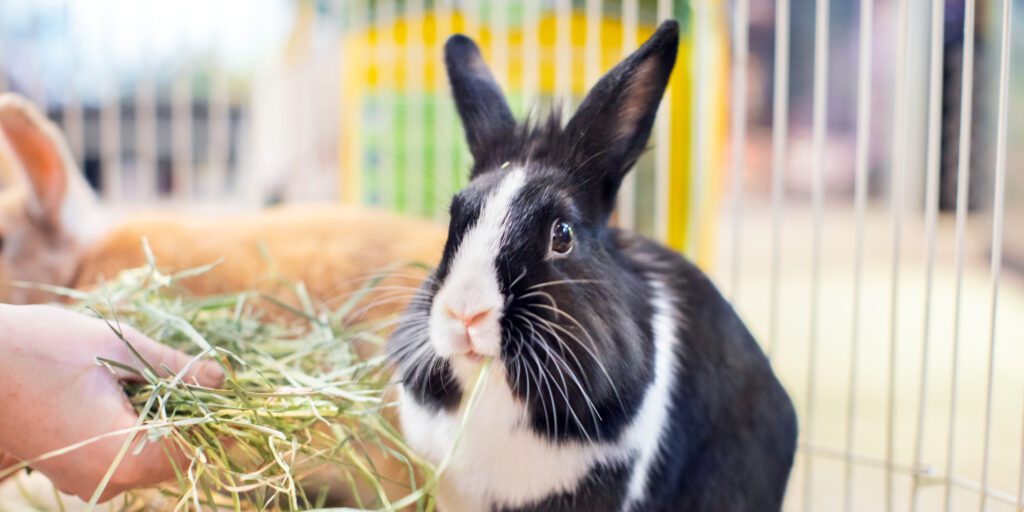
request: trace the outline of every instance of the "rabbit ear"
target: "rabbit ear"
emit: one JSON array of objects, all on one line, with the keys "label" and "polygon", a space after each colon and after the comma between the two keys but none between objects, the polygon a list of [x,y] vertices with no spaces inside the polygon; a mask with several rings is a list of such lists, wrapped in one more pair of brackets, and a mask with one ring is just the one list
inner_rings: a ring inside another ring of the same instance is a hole
[{"label": "rabbit ear", "polygon": [[43,114],[24,98],[14,94],[0,95],[0,134],[7,142],[6,147],[12,153],[9,160],[14,160],[27,179],[35,200],[29,212],[38,216],[41,220],[51,225],[58,225],[60,218],[60,211],[67,192],[69,165],[65,143],[59,131]]},{"label": "rabbit ear", "polygon": [[515,120],[503,94],[483,59],[480,50],[472,40],[462,35],[453,35],[445,44],[445,62],[454,100],[463,125],[468,144],[475,161],[474,174],[490,165],[501,164],[492,161],[499,144],[513,135],[516,125]]},{"label": "rabbit ear", "polygon": [[573,149],[573,160],[582,164],[574,166],[574,172],[581,174],[579,182],[600,184],[600,188],[593,189],[599,196],[594,198],[606,214],[614,207],[614,199],[623,178],[645,149],[651,132],[657,110],[675,63],[679,42],[679,30],[677,21],[669,20],[662,23],[654,34],[636,51],[606,74],[590,91],[567,126],[565,132]]}]

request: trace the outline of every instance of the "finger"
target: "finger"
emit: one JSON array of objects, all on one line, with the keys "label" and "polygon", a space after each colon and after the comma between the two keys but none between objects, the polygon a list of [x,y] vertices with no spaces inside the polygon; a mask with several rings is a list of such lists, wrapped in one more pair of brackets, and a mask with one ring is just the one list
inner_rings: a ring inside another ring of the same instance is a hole
[{"label": "finger", "polygon": [[[156,369],[165,377],[170,376],[162,369],[167,368],[175,375],[180,373],[187,365],[189,369],[183,378],[189,382],[196,382],[200,385],[208,387],[218,387],[224,382],[224,374],[220,367],[214,361],[206,360],[193,361],[195,357],[161,344],[133,330],[125,329],[125,338],[134,350],[151,366]],[[125,347],[126,353],[131,351]],[[134,354],[126,354],[130,357]]]},{"label": "finger", "polygon": [[[4,452],[0,451],[0,473],[9,468],[21,462],[16,458],[11,455]],[[0,482],[2,482],[17,473],[13,473],[10,475],[0,477]]]}]

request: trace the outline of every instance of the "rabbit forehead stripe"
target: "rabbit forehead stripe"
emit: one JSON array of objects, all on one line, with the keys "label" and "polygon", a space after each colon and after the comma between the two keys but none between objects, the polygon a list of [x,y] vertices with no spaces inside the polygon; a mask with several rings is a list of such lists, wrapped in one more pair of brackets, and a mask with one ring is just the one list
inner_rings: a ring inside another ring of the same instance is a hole
[{"label": "rabbit forehead stripe", "polygon": [[508,225],[509,213],[514,200],[527,181],[523,169],[516,168],[505,173],[483,200],[478,219],[460,236],[461,242],[450,260],[446,277],[434,300],[434,315],[438,314],[443,307],[491,307],[500,313],[504,301],[498,279],[496,262]]},{"label": "rabbit forehead stripe", "polygon": [[476,410],[463,431],[459,420],[463,411],[432,408],[413,400],[401,400],[401,420],[411,446],[436,462],[442,461],[461,430],[460,447],[448,470],[451,477],[441,489],[441,504],[448,510],[504,510],[527,509],[554,496],[572,495],[592,475],[604,468],[630,467],[628,480],[621,482],[622,510],[628,511],[642,500],[652,469],[661,455],[659,451],[669,415],[670,393],[676,382],[679,330],[682,324],[676,313],[675,299],[658,277],[652,275],[650,301],[654,311],[655,372],[643,395],[640,407],[617,439],[597,442],[555,442],[545,438],[528,426],[524,408],[510,392],[506,374],[496,366],[483,391]]}]

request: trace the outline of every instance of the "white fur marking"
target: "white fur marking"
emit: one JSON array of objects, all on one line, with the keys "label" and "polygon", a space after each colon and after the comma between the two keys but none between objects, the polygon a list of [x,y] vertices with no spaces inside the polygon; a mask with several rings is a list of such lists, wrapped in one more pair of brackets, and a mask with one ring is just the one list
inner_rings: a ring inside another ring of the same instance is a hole
[{"label": "white fur marking", "polygon": [[[526,409],[512,396],[502,366],[497,363],[463,435],[459,450],[453,459],[439,489],[439,504],[444,510],[453,512],[486,510],[495,504],[510,507],[521,507],[560,492],[571,492],[595,465],[634,462],[623,509],[627,511],[643,499],[651,470],[660,455],[661,441],[667,425],[669,401],[677,372],[675,350],[678,321],[671,296],[663,282],[652,280],[654,314],[655,358],[654,378],[633,421],[617,442],[553,444],[535,435],[526,425]],[[411,446],[436,464],[444,457],[459,432],[458,419],[463,412],[431,412],[403,393],[400,410],[403,429]],[[454,358],[454,370],[464,388],[468,388],[476,366],[460,358]]]},{"label": "white fur marking", "polygon": [[[468,338],[472,337],[473,349],[479,354],[497,356],[500,352],[500,319],[505,300],[500,290],[495,264],[506,228],[506,220],[513,200],[525,183],[525,172],[521,169],[512,169],[504,176],[496,191],[486,198],[476,223],[467,231],[452,261],[451,270],[436,296],[431,310],[430,325],[431,340],[440,355],[449,356],[466,352],[470,343]],[[446,310],[472,314],[479,311],[491,310],[495,313],[468,328],[448,314]]]},{"label": "white fur marking", "polygon": [[653,278],[650,282],[653,293],[652,303],[654,310],[652,325],[655,345],[655,358],[654,379],[646,394],[642,405],[635,419],[626,432],[627,443],[638,448],[639,452],[631,477],[623,510],[627,511],[645,496],[651,469],[661,454],[662,439],[665,434],[675,378],[677,356],[674,350],[677,339],[677,326],[672,299],[664,283]]}]

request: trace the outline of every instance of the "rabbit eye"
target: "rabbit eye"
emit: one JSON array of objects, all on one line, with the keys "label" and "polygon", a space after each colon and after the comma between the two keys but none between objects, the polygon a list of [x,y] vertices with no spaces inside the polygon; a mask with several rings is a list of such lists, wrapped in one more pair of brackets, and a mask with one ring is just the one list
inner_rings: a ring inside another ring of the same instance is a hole
[{"label": "rabbit eye", "polygon": [[574,237],[572,226],[566,222],[556,221],[552,228],[550,245],[549,256],[565,256],[572,250]]}]

